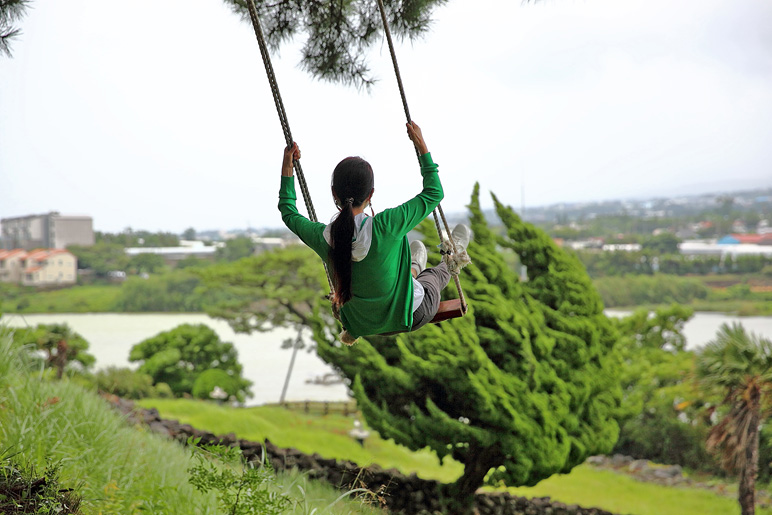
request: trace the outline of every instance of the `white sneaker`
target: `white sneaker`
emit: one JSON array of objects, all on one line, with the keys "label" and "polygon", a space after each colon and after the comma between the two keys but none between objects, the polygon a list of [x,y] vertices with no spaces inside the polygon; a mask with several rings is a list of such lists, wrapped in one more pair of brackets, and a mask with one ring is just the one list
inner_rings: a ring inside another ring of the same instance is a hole
[{"label": "white sneaker", "polygon": [[467,226],[463,224],[459,224],[454,227],[451,233],[451,237],[455,244],[458,253],[464,252],[467,248],[471,239],[471,229]]},{"label": "white sneaker", "polygon": [[427,258],[427,253],[425,245],[420,240],[416,240],[410,243],[411,259],[411,268],[416,271],[416,276],[422,272],[426,268]]}]

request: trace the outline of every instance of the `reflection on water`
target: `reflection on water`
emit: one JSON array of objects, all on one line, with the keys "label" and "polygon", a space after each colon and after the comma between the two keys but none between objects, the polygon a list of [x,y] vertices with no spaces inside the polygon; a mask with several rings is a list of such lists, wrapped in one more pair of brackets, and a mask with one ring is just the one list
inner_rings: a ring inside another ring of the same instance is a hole
[{"label": "reflection on water", "polygon": [[[281,341],[295,335],[291,330],[277,329],[267,333],[255,333],[251,335],[235,334],[226,322],[214,319],[204,314],[32,314],[28,315],[4,315],[2,321],[12,327],[50,323],[66,323],[90,342],[90,351],[96,358],[98,368],[110,366],[137,366],[128,362],[130,348],[143,340],[184,323],[205,324],[215,330],[222,340],[233,343],[239,352],[239,359],[244,368],[244,376],[253,382],[254,398],[249,400],[250,405],[278,402],[292,352],[281,348]],[[314,353],[300,351],[297,356],[292,377],[287,392],[287,401],[318,400],[348,400],[347,387],[331,379],[332,369]],[[699,348],[712,339],[722,323],[741,323],[750,331],[772,340],[772,317],[737,317],[716,313],[697,313],[686,325],[684,330],[689,350]],[[625,312],[608,310],[609,316],[625,316]]]}]

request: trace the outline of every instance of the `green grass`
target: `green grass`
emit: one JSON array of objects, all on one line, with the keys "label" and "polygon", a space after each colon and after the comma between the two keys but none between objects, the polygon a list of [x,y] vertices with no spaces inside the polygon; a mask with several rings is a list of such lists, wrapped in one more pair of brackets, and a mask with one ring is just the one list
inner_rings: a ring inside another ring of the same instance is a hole
[{"label": "green grass", "polygon": [[[510,492],[516,495],[528,497],[540,497],[549,496],[554,500],[569,504],[576,504],[586,507],[599,507],[615,513],[642,515],[727,515],[741,513],[736,498],[720,496],[708,490],[671,487],[666,487],[651,483],[644,483],[622,474],[606,470],[601,470],[582,464],[569,474],[552,476],[533,487],[509,488]],[[757,508],[756,513],[760,515],[772,515],[772,510]]]},{"label": "green grass", "polygon": [[383,440],[373,431],[362,447],[347,434],[353,427],[353,418],[335,414],[316,416],[289,411],[283,408],[270,406],[234,409],[202,401],[179,399],[146,399],[137,403],[145,408],[156,407],[164,418],[173,419],[216,434],[234,433],[244,439],[256,441],[268,440],[281,447],[293,447],[305,453],[317,453],[326,458],[345,459],[353,461],[362,466],[375,463],[386,469],[394,468],[406,474],[415,472],[424,479],[434,479],[445,482],[452,482],[460,476],[463,470],[462,465],[450,459],[445,460],[444,465],[440,465],[435,454],[428,450],[412,452],[390,440]]},{"label": "green grass", "polygon": [[[440,467],[434,455],[426,451],[412,453],[390,441],[386,443],[375,434],[369,438],[363,450],[346,435],[352,426],[352,418],[339,415],[314,416],[288,411],[280,407],[230,408],[201,401],[146,399],[138,403],[145,407],[156,407],[164,418],[171,418],[217,434],[234,433],[241,438],[260,441],[266,438],[281,447],[293,447],[307,453],[317,453],[328,458],[349,459],[361,465],[375,463],[385,468],[396,468],[405,473],[416,472],[419,477],[449,482],[457,478],[462,471],[461,465],[451,461]],[[534,487],[507,489],[513,494],[528,497],[548,496],[561,502],[589,507],[599,507],[615,513],[645,515],[719,515],[739,513],[739,507],[735,498],[721,496],[704,489],[667,487],[638,481],[626,475],[582,465],[566,475],[556,475],[543,481]],[[772,510],[758,510],[757,514],[772,515]]]},{"label": "green grass", "polygon": [[0,312],[13,313],[74,313],[97,312],[110,312],[120,294],[121,284],[108,284],[104,285],[84,285],[48,291],[36,291],[26,288],[17,287],[9,290],[6,285],[3,290],[3,299],[0,303]]},{"label": "green grass", "polygon": [[[131,427],[97,395],[85,390],[71,381],[47,381],[42,371],[29,370],[29,364],[0,326],[0,455],[14,454],[16,459],[42,470],[47,462],[61,463],[60,484],[65,488],[74,488],[83,498],[83,514],[126,514],[155,513],[187,515],[206,515],[219,513],[215,496],[201,494],[188,483],[188,469],[194,463],[188,450],[179,444],[151,433],[145,429]],[[310,514],[316,509],[316,513],[349,514],[354,513],[380,513],[362,504],[369,501],[339,499],[342,493],[330,486],[309,480],[305,475],[281,474],[272,486],[276,492],[289,494],[294,504],[290,513]]]}]

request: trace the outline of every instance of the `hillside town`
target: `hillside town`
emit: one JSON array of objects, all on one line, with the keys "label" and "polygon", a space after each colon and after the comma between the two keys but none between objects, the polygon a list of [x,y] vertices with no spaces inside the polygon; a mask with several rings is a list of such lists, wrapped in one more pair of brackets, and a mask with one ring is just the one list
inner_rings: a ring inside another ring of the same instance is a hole
[{"label": "hillside town", "polygon": [[[769,213],[772,200],[769,189],[729,194],[702,195],[669,199],[614,201],[567,204],[524,210],[525,218],[546,230],[558,245],[578,251],[613,252],[638,252],[643,249],[639,237],[670,235],[676,240],[678,253],[687,256],[715,256],[722,260],[742,256],[772,256],[772,223],[764,214]],[[87,215],[67,215],[52,211],[44,214],[28,214],[0,219],[0,282],[45,288],[64,287],[75,284],[80,274],[88,275],[90,271],[78,266],[77,258],[68,247],[92,247],[102,235],[94,229],[94,219]],[[250,241],[253,254],[299,242],[290,232],[264,229],[196,231],[190,229],[182,235],[170,238],[167,245],[155,245],[141,237],[135,239],[136,245],[124,246],[124,252],[129,258],[145,254],[158,256],[171,267],[187,258],[214,261],[217,251],[236,238],[245,238]],[[611,234],[601,234],[599,220],[634,219],[627,231]],[[125,270],[110,270],[110,278],[120,280],[126,277]],[[456,214],[452,219],[463,220],[463,215]]]}]

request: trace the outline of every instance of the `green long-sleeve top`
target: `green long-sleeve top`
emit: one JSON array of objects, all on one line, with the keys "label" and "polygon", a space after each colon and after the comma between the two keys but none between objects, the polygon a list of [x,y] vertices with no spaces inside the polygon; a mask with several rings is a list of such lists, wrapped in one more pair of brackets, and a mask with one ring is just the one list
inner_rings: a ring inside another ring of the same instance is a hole
[{"label": "green long-sleeve top", "polygon": [[[410,330],[413,323],[413,282],[411,278],[411,259],[407,234],[426,217],[441,201],[444,194],[438,174],[438,167],[433,161],[429,152],[419,157],[424,189],[418,195],[399,206],[381,212],[372,217],[372,239],[365,258],[352,262],[352,299],[344,304],[340,312],[341,322],[353,337]],[[331,267],[329,256],[330,246],[324,236],[326,225],[320,222],[312,222],[298,212],[296,205],[295,178],[282,176],[278,204],[284,224]]]}]

